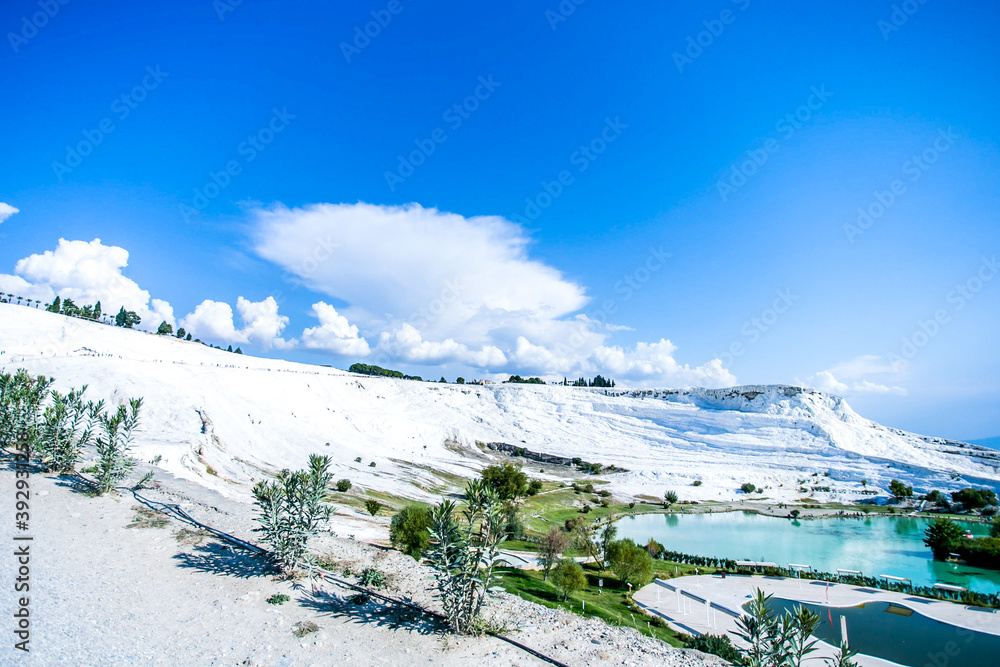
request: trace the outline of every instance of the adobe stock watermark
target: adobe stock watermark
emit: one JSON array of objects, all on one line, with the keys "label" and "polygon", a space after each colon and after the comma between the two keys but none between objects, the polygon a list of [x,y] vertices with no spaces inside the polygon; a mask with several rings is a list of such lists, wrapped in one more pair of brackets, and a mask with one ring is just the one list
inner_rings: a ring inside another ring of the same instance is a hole
[{"label": "adobe stock watermark", "polygon": [[[397,155],[398,163],[394,171],[385,170],[384,177],[391,192],[415,173],[416,169],[423,165],[439,146],[447,141],[449,136],[444,127],[436,127],[426,138],[414,140],[415,148],[405,155],[401,154]],[[480,76],[476,86],[470,95],[448,107],[442,114],[442,119],[453,132],[457,131],[480,107],[482,103],[489,99],[503,83],[494,80],[492,73],[486,77]]]},{"label": "adobe stock watermark", "polygon": [[286,129],[289,124],[296,116],[284,107],[280,110],[273,107],[271,117],[263,127],[246,137],[236,148],[236,152],[243,159],[229,159],[220,171],[208,171],[208,180],[200,187],[193,188],[193,196],[190,205],[183,201],[178,204],[180,213],[186,222],[190,222],[192,217],[202,211],[230,185],[234,177],[242,173],[244,166],[253,162],[274,140],[276,136]]},{"label": "adobe stock watermark", "polygon": [[59,14],[62,7],[68,4],[71,0],[38,0],[37,5],[40,10],[22,17],[20,28],[17,33],[9,31],[7,35],[8,40],[15,54],[19,53],[21,48],[38,35],[39,31],[49,24],[49,21]]},{"label": "adobe stock watermark", "polygon": [[[65,176],[81,165],[85,159],[117,128],[114,119],[108,116],[99,121],[95,128],[82,130],[83,139],[65,147],[66,153],[63,161],[53,161],[51,166],[58,181],[62,183]],[[110,105],[110,111],[119,122],[125,120],[163,81],[170,72],[162,72],[160,64],[154,67],[147,65],[145,76],[131,89],[115,98]]]},{"label": "adobe stock watermark", "polygon": [[[746,151],[746,157],[730,165],[729,174],[719,179],[716,186],[723,202],[727,202],[729,197],[738,191],[768,160],[780,147],[779,139],[769,137],[757,148]],[[780,140],[788,140],[812,118],[834,94],[826,89],[825,84],[821,84],[818,88],[814,86],[810,87],[810,92],[804,103],[791,112],[787,113],[776,121],[774,131],[780,134]]]},{"label": "adobe stock watermark", "polygon": [[[593,325],[597,324],[612,331],[617,327],[610,322],[610,317],[618,312],[620,306],[617,298],[608,298],[603,301],[598,309],[589,312],[573,323],[572,331],[567,341],[561,341],[554,346],[554,354],[570,357],[586,344]],[[621,303],[627,302],[667,265],[673,253],[667,252],[661,246],[649,247],[645,258],[638,263],[634,269],[615,282],[613,287],[616,294],[621,294]]]},{"label": "adobe stock watermark", "polygon": [[[679,73],[683,73],[686,66],[690,65],[704,53],[705,49],[710,48],[723,33],[728,25],[732,25],[739,15],[728,7],[720,12],[718,17],[701,22],[705,29],[687,37],[686,46],[683,52],[676,51],[671,55]],[[750,0],[731,0],[732,4],[736,5],[740,11],[745,11],[750,5]]]},{"label": "adobe stock watermark", "polygon": [[735,361],[746,353],[749,347],[757,342],[763,334],[772,329],[784,314],[788,312],[800,297],[792,293],[790,288],[776,290],[776,296],[771,305],[765,308],[757,315],[750,318],[744,322],[740,329],[741,338],[731,342],[724,353],[715,355],[715,357],[721,360],[724,367],[729,368]]},{"label": "adobe stock watermark", "polygon": [[342,41],[339,45],[347,63],[351,63],[354,56],[358,55],[371,44],[372,40],[379,36],[386,27],[392,22],[393,18],[403,12],[404,6],[401,0],[389,0],[384,8],[370,11],[372,20],[355,27],[351,42]]},{"label": "adobe stock watermark", "polygon": [[921,6],[926,4],[927,0],[905,0],[898,4],[893,4],[891,8],[892,10],[888,19],[878,19],[876,25],[883,37],[883,41],[888,41],[892,33],[900,30],[908,21],[910,17],[917,13]]},{"label": "adobe stock watermark", "polygon": [[30,492],[30,471],[27,444],[19,444],[15,450],[15,490],[13,520],[14,528],[12,552],[15,562],[14,569],[17,574],[14,581],[15,605],[13,633],[15,637],[14,648],[29,653],[31,616],[30,605],[30,568],[31,556],[30,549],[33,539],[29,532],[31,519]]},{"label": "adobe stock watermark", "polygon": [[899,349],[886,355],[891,365],[912,359],[936,337],[946,325],[950,323],[954,314],[962,311],[997,274],[1000,269],[996,254],[989,258],[983,257],[979,267],[968,279],[955,285],[946,295],[946,303],[950,306],[937,309],[929,319],[919,321],[911,334],[903,337]]},{"label": "adobe stock watermark", "polygon": [[213,0],[212,6],[215,11],[220,22],[225,20],[227,14],[232,13],[240,4],[241,6],[243,0]]},{"label": "adobe stock watermark", "polygon": [[[875,224],[907,191],[906,181],[897,178],[891,181],[887,190],[874,190],[873,199],[867,206],[858,207],[855,223],[844,223],[843,228],[848,241],[852,244]],[[912,183],[918,181],[940,157],[952,147],[958,137],[950,127],[946,130],[939,130],[938,135],[930,145],[904,162],[901,168],[902,174]]]},{"label": "adobe stock watermark", "polygon": [[547,9],[544,15],[552,30],[555,31],[560,24],[568,20],[570,16],[574,14],[577,8],[585,2],[585,0],[561,0],[555,9]]},{"label": "adobe stock watermark", "polygon": [[[525,207],[523,212],[514,214],[509,218],[513,221],[524,224],[537,219],[543,211],[549,208],[557,198],[563,194],[566,188],[575,183],[575,176],[568,168],[560,171],[552,181],[541,181],[539,191],[534,195],[525,198]],[[577,173],[582,173],[622,135],[629,125],[621,121],[617,115],[614,120],[606,117],[602,130],[588,142],[581,145],[571,153],[568,159],[569,163],[576,168]]]}]

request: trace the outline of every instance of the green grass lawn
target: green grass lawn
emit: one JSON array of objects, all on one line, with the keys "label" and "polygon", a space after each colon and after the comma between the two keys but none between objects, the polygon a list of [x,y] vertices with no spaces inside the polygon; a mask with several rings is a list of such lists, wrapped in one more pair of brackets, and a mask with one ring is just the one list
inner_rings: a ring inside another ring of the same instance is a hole
[{"label": "green grass lawn", "polygon": [[[627,600],[626,588],[610,571],[599,571],[595,565],[589,564],[584,567],[588,582],[587,588],[572,594],[566,601],[551,581],[543,581],[543,572],[507,569],[498,570],[500,586],[526,600],[552,608],[559,608],[587,617],[599,617],[610,624],[636,628],[642,634],[654,637],[676,647],[683,647],[681,635],[662,624],[657,624],[640,612],[632,611]],[[694,566],[671,562],[653,560],[654,575],[664,579],[694,573]],[[701,573],[713,573],[713,568],[698,568]],[[603,590],[597,585],[601,578],[604,582]]]}]

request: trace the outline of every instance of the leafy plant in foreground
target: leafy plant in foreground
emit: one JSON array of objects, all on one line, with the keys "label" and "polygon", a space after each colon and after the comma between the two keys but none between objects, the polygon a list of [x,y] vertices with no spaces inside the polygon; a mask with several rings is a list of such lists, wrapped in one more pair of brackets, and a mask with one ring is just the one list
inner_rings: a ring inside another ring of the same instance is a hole
[{"label": "leafy plant in foreground", "polygon": [[29,460],[35,456],[35,450],[41,436],[43,402],[46,398],[53,380],[42,376],[33,377],[25,369],[19,369],[13,374],[0,374],[0,445],[16,449],[20,455]]},{"label": "leafy plant in foreground", "polygon": [[743,652],[743,662],[748,667],[800,667],[806,656],[816,651],[817,640],[809,639],[819,623],[819,616],[801,606],[779,618],[769,607],[771,595],[766,595],[758,588],[748,605],[748,613],[737,620],[737,635],[749,643],[749,648]]},{"label": "leafy plant in foreground", "polygon": [[134,468],[137,461],[129,453],[133,432],[138,424],[139,414],[143,400],[139,398],[129,399],[129,406],[120,406],[114,415],[102,414],[98,416],[101,433],[96,437],[95,447],[98,457],[95,475],[98,486],[98,493],[102,495],[111,492],[117,483],[123,480]]},{"label": "leafy plant in foreground", "polygon": [[479,480],[468,482],[466,489],[466,507],[462,513],[462,522],[455,517],[457,506],[452,500],[443,500],[432,511],[428,560],[435,573],[438,591],[449,628],[453,632],[467,634],[474,631],[477,626],[486,592],[493,580],[493,571],[500,545],[506,537],[504,526],[506,519],[502,502],[497,492]]},{"label": "leafy plant in foreground", "polygon": [[312,454],[309,459],[309,469],[292,472],[285,469],[279,473],[276,480],[258,482],[252,489],[259,515],[255,519],[260,525],[255,531],[263,533],[263,541],[272,547],[273,559],[284,573],[291,572],[299,562],[305,560],[309,538],[316,533],[321,523],[329,519],[333,509],[322,501],[333,475],[328,472],[331,461],[330,457]]},{"label": "leafy plant in foreground", "polygon": [[94,433],[94,428],[104,411],[104,402],[100,401],[96,403],[82,401],[87,386],[64,395],[56,391],[51,391],[52,405],[45,409],[38,448],[42,462],[49,470],[61,473],[72,473],[80,459],[84,447],[90,444]]}]

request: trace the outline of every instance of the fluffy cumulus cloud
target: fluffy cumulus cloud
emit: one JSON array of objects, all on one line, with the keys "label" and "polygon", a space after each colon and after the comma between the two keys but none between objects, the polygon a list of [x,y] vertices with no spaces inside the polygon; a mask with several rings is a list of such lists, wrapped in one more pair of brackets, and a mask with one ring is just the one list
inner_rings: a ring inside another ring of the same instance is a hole
[{"label": "fluffy cumulus cloud", "polygon": [[0,202],[0,223],[2,223],[11,216],[19,212],[20,210],[4,202]]},{"label": "fluffy cumulus cloud", "polygon": [[267,297],[264,301],[254,302],[239,296],[237,303],[237,309],[243,324],[242,328],[237,329],[234,319],[234,311],[228,303],[206,300],[197,306],[194,311],[182,319],[180,325],[193,335],[210,343],[248,344],[253,343],[265,349],[275,348],[288,349],[293,348],[297,341],[287,341],[279,336],[290,320],[278,314],[278,305],[273,297]]},{"label": "fluffy cumulus cloud", "polygon": [[671,342],[638,343],[630,349],[608,346],[608,337],[628,327],[599,322],[577,313],[588,301],[583,287],[566,278],[557,270],[529,256],[530,239],[521,227],[497,216],[466,217],[415,205],[389,207],[363,204],[321,204],[292,209],[279,205],[254,212],[254,252],[278,265],[306,287],[347,302],[338,312],[322,303],[313,308],[321,326],[303,331],[303,345],[336,352],[364,341],[353,328],[375,335],[372,363],[404,362],[431,365],[456,363],[493,371],[529,372],[553,376],[599,372],[650,383],[692,384],[717,386],[736,382],[717,360],[693,367],[678,363]]},{"label": "fluffy cumulus cloud", "polygon": [[491,345],[485,345],[478,349],[471,349],[466,345],[451,338],[438,342],[424,341],[418,330],[408,323],[404,323],[397,329],[391,332],[383,332],[380,336],[378,347],[380,357],[389,360],[395,358],[411,363],[436,365],[453,362],[484,368],[500,367],[508,360],[500,349]]},{"label": "fluffy cumulus cloud", "polygon": [[[894,363],[876,355],[862,355],[847,362],[843,362],[809,377],[804,383],[822,391],[838,395],[865,394],[885,394],[906,395],[907,391],[903,387],[882,383],[891,382],[891,378],[906,369],[903,363]],[[873,381],[866,376],[878,375],[881,382]]]},{"label": "fluffy cumulus cloud", "polygon": [[339,314],[333,306],[321,301],[312,306],[313,315],[319,320],[319,326],[305,329],[302,334],[302,343],[305,348],[328,352],[343,356],[363,357],[368,355],[371,350],[366,340],[359,336],[359,330],[357,326],[350,323],[347,318]]},{"label": "fluffy cumulus cloud", "polygon": [[390,332],[406,321],[430,340],[443,340],[461,331],[466,343],[478,338],[482,345],[497,327],[516,320],[546,323],[579,309],[586,301],[583,288],[563,278],[558,271],[527,256],[528,239],[520,227],[499,217],[485,216],[470,218],[413,205],[397,207],[322,204],[298,209],[279,207],[257,211],[255,247],[257,254],[283,267],[310,288],[342,299],[350,304],[343,314],[364,327]]},{"label": "fluffy cumulus cloud", "polygon": [[668,340],[662,339],[654,343],[639,342],[633,349],[603,346],[596,349],[592,355],[595,367],[604,369],[613,376],[633,378],[657,382],[667,380],[670,384],[714,387],[732,385],[736,384],[737,380],[723,365],[721,361],[716,359],[696,367],[679,364],[673,356],[677,348]]},{"label": "fluffy cumulus cloud", "polygon": [[155,328],[163,321],[175,324],[173,309],[166,301],[153,298],[135,282],[123,275],[122,270],[128,266],[129,254],[124,248],[104,245],[99,238],[89,242],[60,239],[55,249],[21,259],[15,264],[14,275],[0,275],[0,291],[11,292],[24,297],[50,301],[57,295],[64,299],[69,298],[79,305],[93,304],[100,300],[104,313],[114,314],[120,307],[136,312],[142,320],[141,328]]}]

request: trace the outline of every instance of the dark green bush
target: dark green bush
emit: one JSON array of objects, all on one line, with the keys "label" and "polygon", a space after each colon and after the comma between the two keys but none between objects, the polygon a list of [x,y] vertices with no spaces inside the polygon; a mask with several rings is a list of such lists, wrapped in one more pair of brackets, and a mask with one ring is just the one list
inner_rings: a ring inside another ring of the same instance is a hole
[{"label": "dark green bush", "polygon": [[390,537],[392,545],[415,559],[419,560],[426,549],[429,541],[429,530],[431,522],[431,512],[429,507],[415,503],[406,506],[396,513],[390,524]]}]

